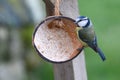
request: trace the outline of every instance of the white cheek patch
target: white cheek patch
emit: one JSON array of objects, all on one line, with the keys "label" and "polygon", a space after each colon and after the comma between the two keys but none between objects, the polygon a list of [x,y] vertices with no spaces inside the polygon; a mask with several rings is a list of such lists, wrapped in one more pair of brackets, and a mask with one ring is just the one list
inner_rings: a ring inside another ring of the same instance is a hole
[{"label": "white cheek patch", "polygon": [[78,25],[82,27],[83,27],[84,25],[85,27],[88,22],[88,20],[84,20],[79,22],[78,21]]}]

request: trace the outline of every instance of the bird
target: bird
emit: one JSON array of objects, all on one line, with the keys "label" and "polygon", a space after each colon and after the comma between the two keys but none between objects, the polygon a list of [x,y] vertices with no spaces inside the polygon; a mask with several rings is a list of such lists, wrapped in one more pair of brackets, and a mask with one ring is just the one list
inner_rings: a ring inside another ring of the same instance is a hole
[{"label": "bird", "polygon": [[106,59],[106,58],[104,54],[100,48],[98,46],[97,39],[93,26],[92,22],[88,17],[84,16],[80,16],[76,18],[75,23],[77,25],[76,30],[77,35],[78,39],[83,45],[85,47],[89,47],[93,49],[96,53],[98,53],[102,60],[105,61]]}]

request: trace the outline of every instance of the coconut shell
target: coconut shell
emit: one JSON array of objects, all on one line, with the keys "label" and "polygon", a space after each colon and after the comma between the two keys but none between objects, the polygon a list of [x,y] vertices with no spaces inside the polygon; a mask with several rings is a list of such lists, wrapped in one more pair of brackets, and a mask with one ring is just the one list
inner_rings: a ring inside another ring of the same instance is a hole
[{"label": "coconut shell", "polygon": [[77,37],[77,35],[75,29],[76,31],[76,25],[74,20],[68,17],[60,16],[50,16],[52,17],[48,17],[39,24],[37,26],[35,29],[34,33],[33,34],[33,43],[34,47],[40,56],[46,60],[51,62],[58,63],[66,62],[71,60],[77,56],[82,50],[83,49],[83,45],[80,42]]}]

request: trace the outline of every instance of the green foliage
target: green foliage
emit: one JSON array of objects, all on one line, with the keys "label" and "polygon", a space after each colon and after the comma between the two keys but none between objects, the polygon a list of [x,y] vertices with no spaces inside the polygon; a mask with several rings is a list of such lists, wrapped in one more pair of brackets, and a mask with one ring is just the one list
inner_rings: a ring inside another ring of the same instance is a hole
[{"label": "green foliage", "polygon": [[120,11],[120,0],[90,0],[88,3],[88,0],[79,0],[79,2],[80,14],[83,15],[87,16],[91,18],[94,25],[95,30],[98,37],[98,41],[99,45],[105,54],[107,58],[108,59],[104,62],[102,62],[98,55],[93,51],[90,49],[89,48],[85,49],[86,61],[88,77],[88,80],[119,80],[120,78],[119,73],[120,75],[120,68],[119,70],[120,64],[119,59],[120,53],[119,55],[120,41],[120,36],[119,38],[120,32],[120,26],[119,28],[120,22],[120,15],[119,17]]},{"label": "green foliage", "polygon": [[[31,79],[34,80],[54,80],[53,77],[53,73],[52,66],[49,64],[43,61],[45,63],[43,63],[32,70],[32,77],[33,75],[35,79]],[[31,80],[30,78],[29,80]]]},{"label": "green foliage", "polygon": [[23,40],[24,46],[25,48],[30,47],[32,47],[33,48],[31,44],[32,44],[32,34],[34,30],[34,25],[30,24],[29,25],[27,24],[23,26],[25,27],[20,29],[22,38]]}]

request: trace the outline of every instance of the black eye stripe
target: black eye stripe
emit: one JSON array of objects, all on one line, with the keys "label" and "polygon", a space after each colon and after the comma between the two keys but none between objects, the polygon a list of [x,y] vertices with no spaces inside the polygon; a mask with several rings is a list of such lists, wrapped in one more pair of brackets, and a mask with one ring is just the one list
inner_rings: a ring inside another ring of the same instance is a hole
[{"label": "black eye stripe", "polygon": [[78,21],[76,22],[78,23],[82,21],[87,20],[89,21],[89,19],[82,19]]}]

